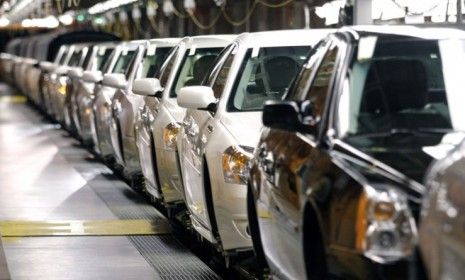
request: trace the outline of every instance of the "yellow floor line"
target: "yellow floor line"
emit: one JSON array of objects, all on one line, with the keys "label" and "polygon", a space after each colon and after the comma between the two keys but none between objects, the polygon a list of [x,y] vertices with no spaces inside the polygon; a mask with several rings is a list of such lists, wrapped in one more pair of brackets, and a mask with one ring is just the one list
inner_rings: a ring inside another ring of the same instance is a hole
[{"label": "yellow floor line", "polygon": [[0,103],[25,103],[27,100],[25,96],[19,95],[11,95],[9,96],[0,96]]},{"label": "yellow floor line", "polygon": [[0,235],[5,238],[12,237],[66,236],[119,236],[142,235],[157,235],[170,233],[171,229],[167,221],[163,220],[87,220],[59,221],[0,221]]}]

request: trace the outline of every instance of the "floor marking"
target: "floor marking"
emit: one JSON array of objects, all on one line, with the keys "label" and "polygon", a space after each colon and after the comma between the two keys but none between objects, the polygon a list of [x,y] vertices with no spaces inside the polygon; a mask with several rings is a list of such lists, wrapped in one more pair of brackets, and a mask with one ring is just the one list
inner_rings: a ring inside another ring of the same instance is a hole
[{"label": "floor marking", "polygon": [[13,237],[35,237],[58,236],[120,236],[143,235],[155,235],[168,234],[172,231],[166,220],[153,220],[135,219],[133,220],[84,220],[62,221],[0,221],[0,233],[4,238]]},{"label": "floor marking", "polygon": [[0,96],[0,103],[20,103],[18,104],[24,103],[28,100],[27,99],[25,96],[19,95],[9,95],[5,96]]}]

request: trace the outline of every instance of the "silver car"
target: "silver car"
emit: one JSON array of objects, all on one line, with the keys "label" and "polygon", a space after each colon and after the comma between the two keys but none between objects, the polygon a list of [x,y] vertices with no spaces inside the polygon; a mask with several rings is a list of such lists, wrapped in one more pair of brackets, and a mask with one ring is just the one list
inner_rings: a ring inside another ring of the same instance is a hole
[{"label": "silver car", "polygon": [[132,80],[135,74],[133,63],[137,57],[143,55],[143,45],[146,41],[134,41],[122,43],[118,46],[117,60],[110,72],[103,77],[102,86],[99,90],[95,92],[95,98],[93,104],[93,110],[95,125],[93,132],[94,147],[95,151],[104,159],[108,161],[114,161],[114,150],[112,146],[110,125],[111,127],[112,113],[111,106],[113,97],[118,90],[127,89],[129,85],[128,81]]},{"label": "silver car", "polygon": [[[136,176],[141,174],[141,167],[135,139],[135,122],[136,114],[143,105],[143,96],[134,94],[130,87],[117,91],[114,96],[112,102],[112,112],[111,139],[116,158],[116,163],[124,169],[124,172],[130,176]],[[179,39],[169,39],[159,39],[151,40],[145,43],[143,56],[139,56],[137,61],[133,61],[133,66],[137,70],[134,78],[143,78],[152,77],[158,75],[160,69],[171,48],[179,42]],[[132,79],[127,82],[132,83]]]}]

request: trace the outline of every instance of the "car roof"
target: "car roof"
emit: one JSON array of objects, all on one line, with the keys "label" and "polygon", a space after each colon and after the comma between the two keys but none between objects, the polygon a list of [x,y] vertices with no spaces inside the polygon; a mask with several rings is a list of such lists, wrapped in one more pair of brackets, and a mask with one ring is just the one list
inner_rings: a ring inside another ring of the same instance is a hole
[{"label": "car roof", "polygon": [[416,38],[419,39],[432,40],[455,39],[465,39],[465,31],[456,28],[446,27],[425,27],[410,25],[392,25],[380,26],[373,25],[369,26],[354,26],[341,28],[338,32],[350,33],[356,41],[359,37],[375,36],[387,39],[412,39]]},{"label": "car roof", "polygon": [[148,41],[150,45],[155,45],[158,47],[172,47],[179,43],[181,39],[182,38],[161,38],[157,39],[152,39]]},{"label": "car roof", "polygon": [[193,46],[197,48],[223,47],[224,47],[231,43],[237,36],[238,35],[199,35],[201,36],[184,37],[180,42],[180,43],[185,44],[189,48]]},{"label": "car roof", "polygon": [[241,44],[245,44],[248,48],[257,47],[288,46],[295,45],[314,45],[329,34],[335,31],[334,29],[297,29],[295,30],[290,30],[268,31],[248,33],[243,33],[237,37],[236,41]]}]

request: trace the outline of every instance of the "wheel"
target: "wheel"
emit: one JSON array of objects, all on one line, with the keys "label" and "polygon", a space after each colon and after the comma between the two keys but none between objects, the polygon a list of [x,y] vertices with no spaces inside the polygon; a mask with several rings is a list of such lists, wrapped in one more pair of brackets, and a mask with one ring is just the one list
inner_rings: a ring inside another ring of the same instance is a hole
[{"label": "wheel", "polygon": [[307,279],[312,280],[328,279],[328,273],[326,259],[324,240],[321,230],[320,224],[314,209],[309,202],[305,207],[304,211],[303,230],[303,237],[304,257]]},{"label": "wheel", "polygon": [[259,227],[256,211],[253,194],[250,186],[248,186],[247,195],[247,204],[248,220],[249,224],[248,226],[250,234],[252,239],[253,247],[260,275],[264,275],[268,274],[269,270],[262,244]]}]

